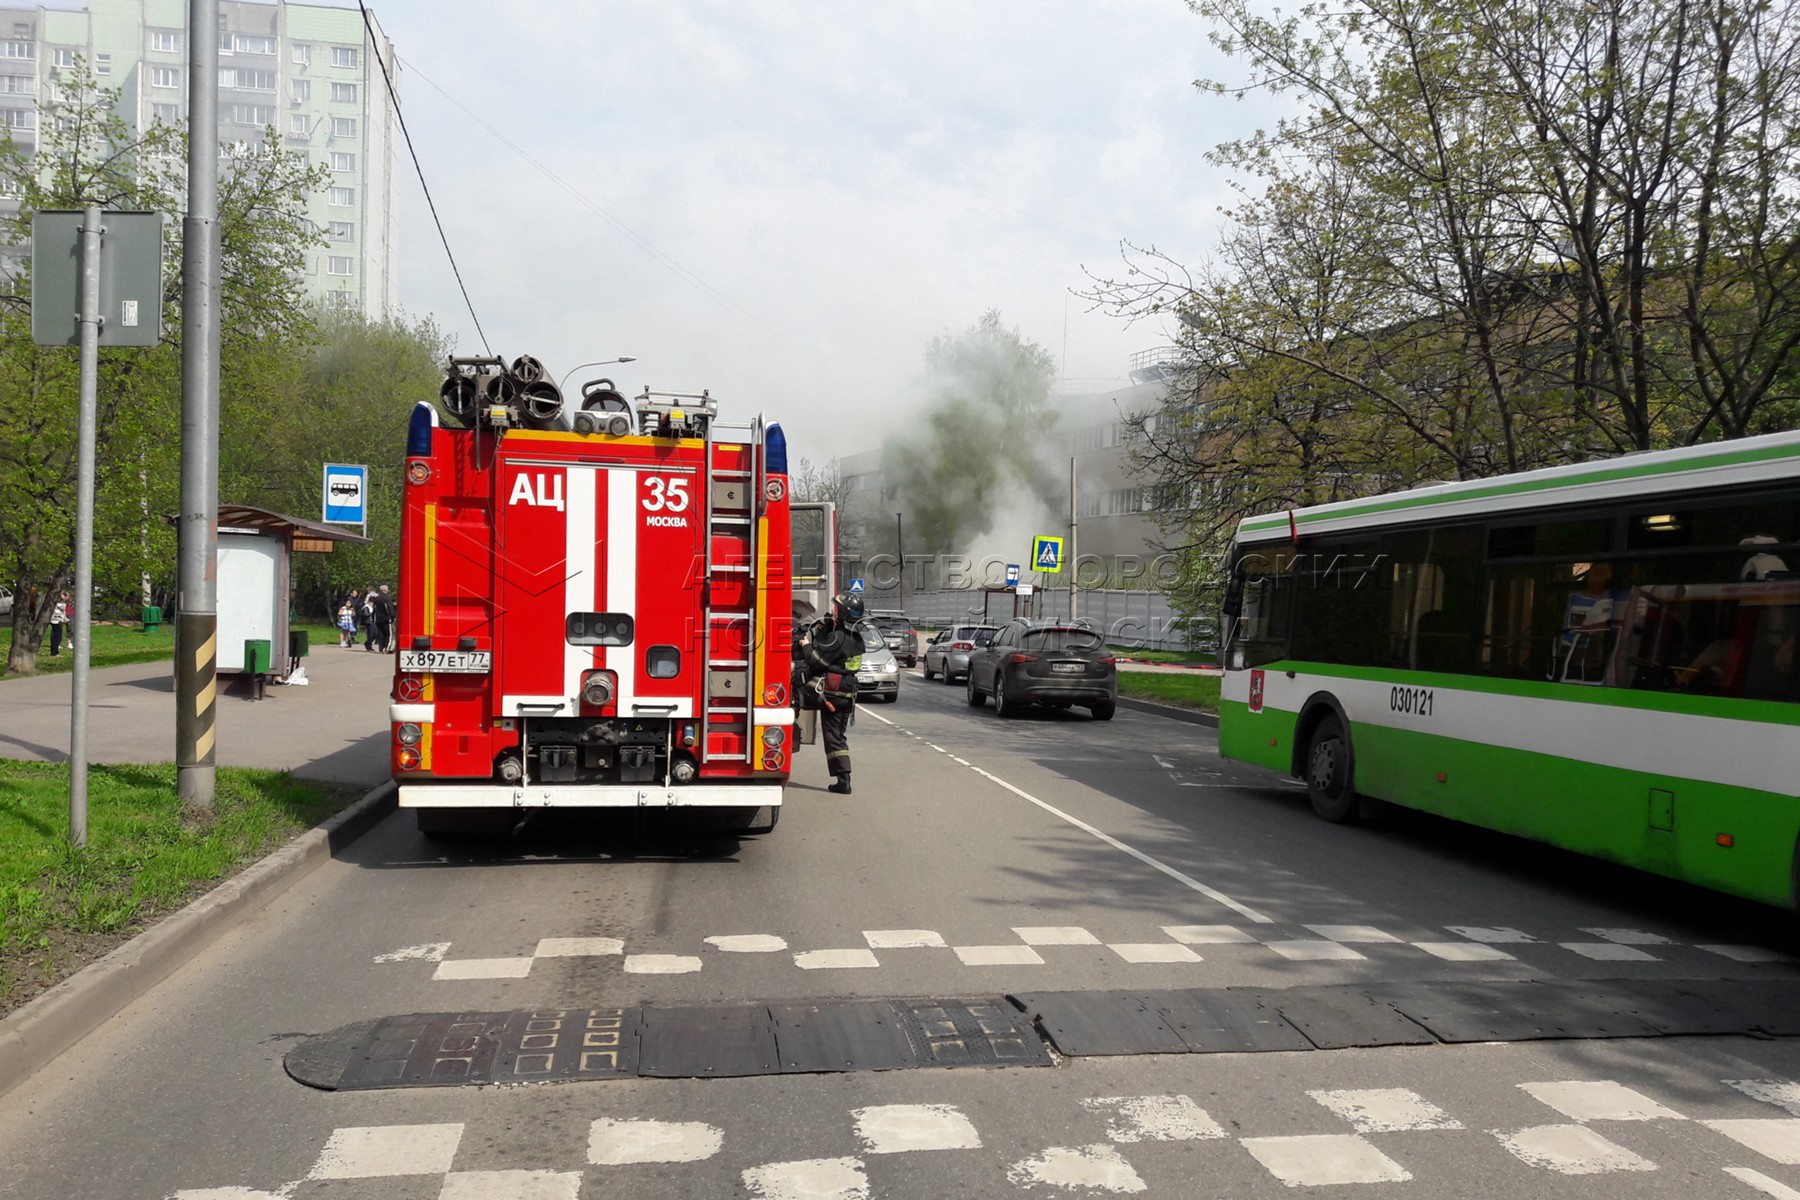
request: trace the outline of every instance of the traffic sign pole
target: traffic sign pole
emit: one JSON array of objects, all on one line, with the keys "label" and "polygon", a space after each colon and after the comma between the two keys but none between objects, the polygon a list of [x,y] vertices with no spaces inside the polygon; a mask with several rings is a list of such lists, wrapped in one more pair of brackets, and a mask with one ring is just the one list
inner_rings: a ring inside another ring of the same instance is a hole
[{"label": "traffic sign pole", "polygon": [[73,657],[71,701],[69,842],[74,847],[85,846],[87,838],[88,699],[93,593],[93,543],[97,405],[97,367],[100,326],[100,248],[102,213],[97,205],[85,209],[80,234],[79,418],[78,426],[75,598],[65,610],[65,628],[71,637]]}]

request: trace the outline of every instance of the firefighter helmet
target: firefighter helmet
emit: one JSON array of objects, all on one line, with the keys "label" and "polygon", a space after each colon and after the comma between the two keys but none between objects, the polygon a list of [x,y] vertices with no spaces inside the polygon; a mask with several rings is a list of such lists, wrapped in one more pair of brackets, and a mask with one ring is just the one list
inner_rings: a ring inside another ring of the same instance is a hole
[{"label": "firefighter helmet", "polygon": [[833,597],[833,614],[839,625],[846,627],[852,626],[863,618],[864,608],[862,597],[855,593],[840,593]]}]

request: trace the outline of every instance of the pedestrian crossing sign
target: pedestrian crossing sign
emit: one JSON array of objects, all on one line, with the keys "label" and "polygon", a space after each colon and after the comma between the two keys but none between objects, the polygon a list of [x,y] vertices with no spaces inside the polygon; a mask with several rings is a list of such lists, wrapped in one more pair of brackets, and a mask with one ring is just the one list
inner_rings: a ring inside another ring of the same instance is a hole
[{"label": "pedestrian crossing sign", "polygon": [[865,591],[864,580],[860,578],[855,578],[850,581],[849,590],[851,594],[860,594]]},{"label": "pedestrian crossing sign", "polygon": [[1063,549],[1063,538],[1054,536],[1039,536],[1034,539],[1032,557],[1033,569],[1040,572],[1056,573],[1061,571],[1061,565]]}]

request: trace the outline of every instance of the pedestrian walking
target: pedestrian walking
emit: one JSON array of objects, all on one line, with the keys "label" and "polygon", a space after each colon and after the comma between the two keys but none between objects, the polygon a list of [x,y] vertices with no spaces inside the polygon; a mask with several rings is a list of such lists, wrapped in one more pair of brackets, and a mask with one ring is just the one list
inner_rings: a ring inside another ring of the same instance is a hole
[{"label": "pedestrian walking", "polygon": [[364,635],[363,645],[366,651],[372,652],[375,648],[373,642],[374,634],[375,590],[372,585],[367,590],[359,603],[358,620]]},{"label": "pedestrian walking", "polygon": [[381,648],[384,653],[391,653],[395,647],[395,636],[397,629],[397,600],[391,593],[388,585],[380,585],[376,599],[378,608],[378,618],[382,631],[380,639]]},{"label": "pedestrian walking", "polygon": [[371,649],[384,653],[389,650],[393,627],[393,610],[391,598],[387,594],[387,585],[382,585],[379,589],[371,593],[370,600],[372,606],[370,639],[369,644]]},{"label": "pedestrian walking", "polygon": [[336,623],[340,634],[340,648],[353,647],[356,630],[356,608],[354,595],[350,594],[343,599],[337,611]]},{"label": "pedestrian walking", "polygon": [[820,723],[828,770],[835,780],[827,790],[841,795],[851,795],[851,761],[847,735],[853,719],[858,689],[857,675],[864,647],[858,626],[863,616],[862,598],[852,593],[834,596],[831,620],[824,629],[809,633],[804,643],[809,684],[817,688],[823,710]]},{"label": "pedestrian walking", "polygon": [[[64,590],[53,606],[50,619],[50,656],[55,657],[60,655],[65,632],[65,625],[70,621],[72,604],[70,592]],[[69,639],[72,650],[74,644],[72,633]]]}]

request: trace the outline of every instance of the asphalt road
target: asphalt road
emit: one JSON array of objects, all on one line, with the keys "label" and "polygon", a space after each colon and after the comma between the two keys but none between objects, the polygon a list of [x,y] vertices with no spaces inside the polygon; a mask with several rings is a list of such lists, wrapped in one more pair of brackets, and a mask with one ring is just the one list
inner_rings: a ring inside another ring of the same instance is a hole
[{"label": "asphalt road", "polygon": [[612,820],[530,825],[517,838],[446,850],[417,836],[406,813],[388,821],[0,1104],[0,1194],[7,1197],[366,1198],[1107,1196],[1800,1196],[1800,1040],[1731,1037],[1531,1042],[1310,1052],[1058,1059],[1054,1066],[323,1092],[289,1080],[281,1058],[300,1039],[360,1020],[412,1012],[591,1009],[625,1005],[1411,980],[1796,978],[1792,918],[1592,862],[1410,815],[1349,829],[1318,822],[1292,782],[1218,759],[1210,730],[1122,709],[1112,723],[1048,711],[1005,722],[909,672],[899,704],[865,707],[853,732],[856,795],[827,794],[821,754],[804,751],[779,830],[740,841]]}]

